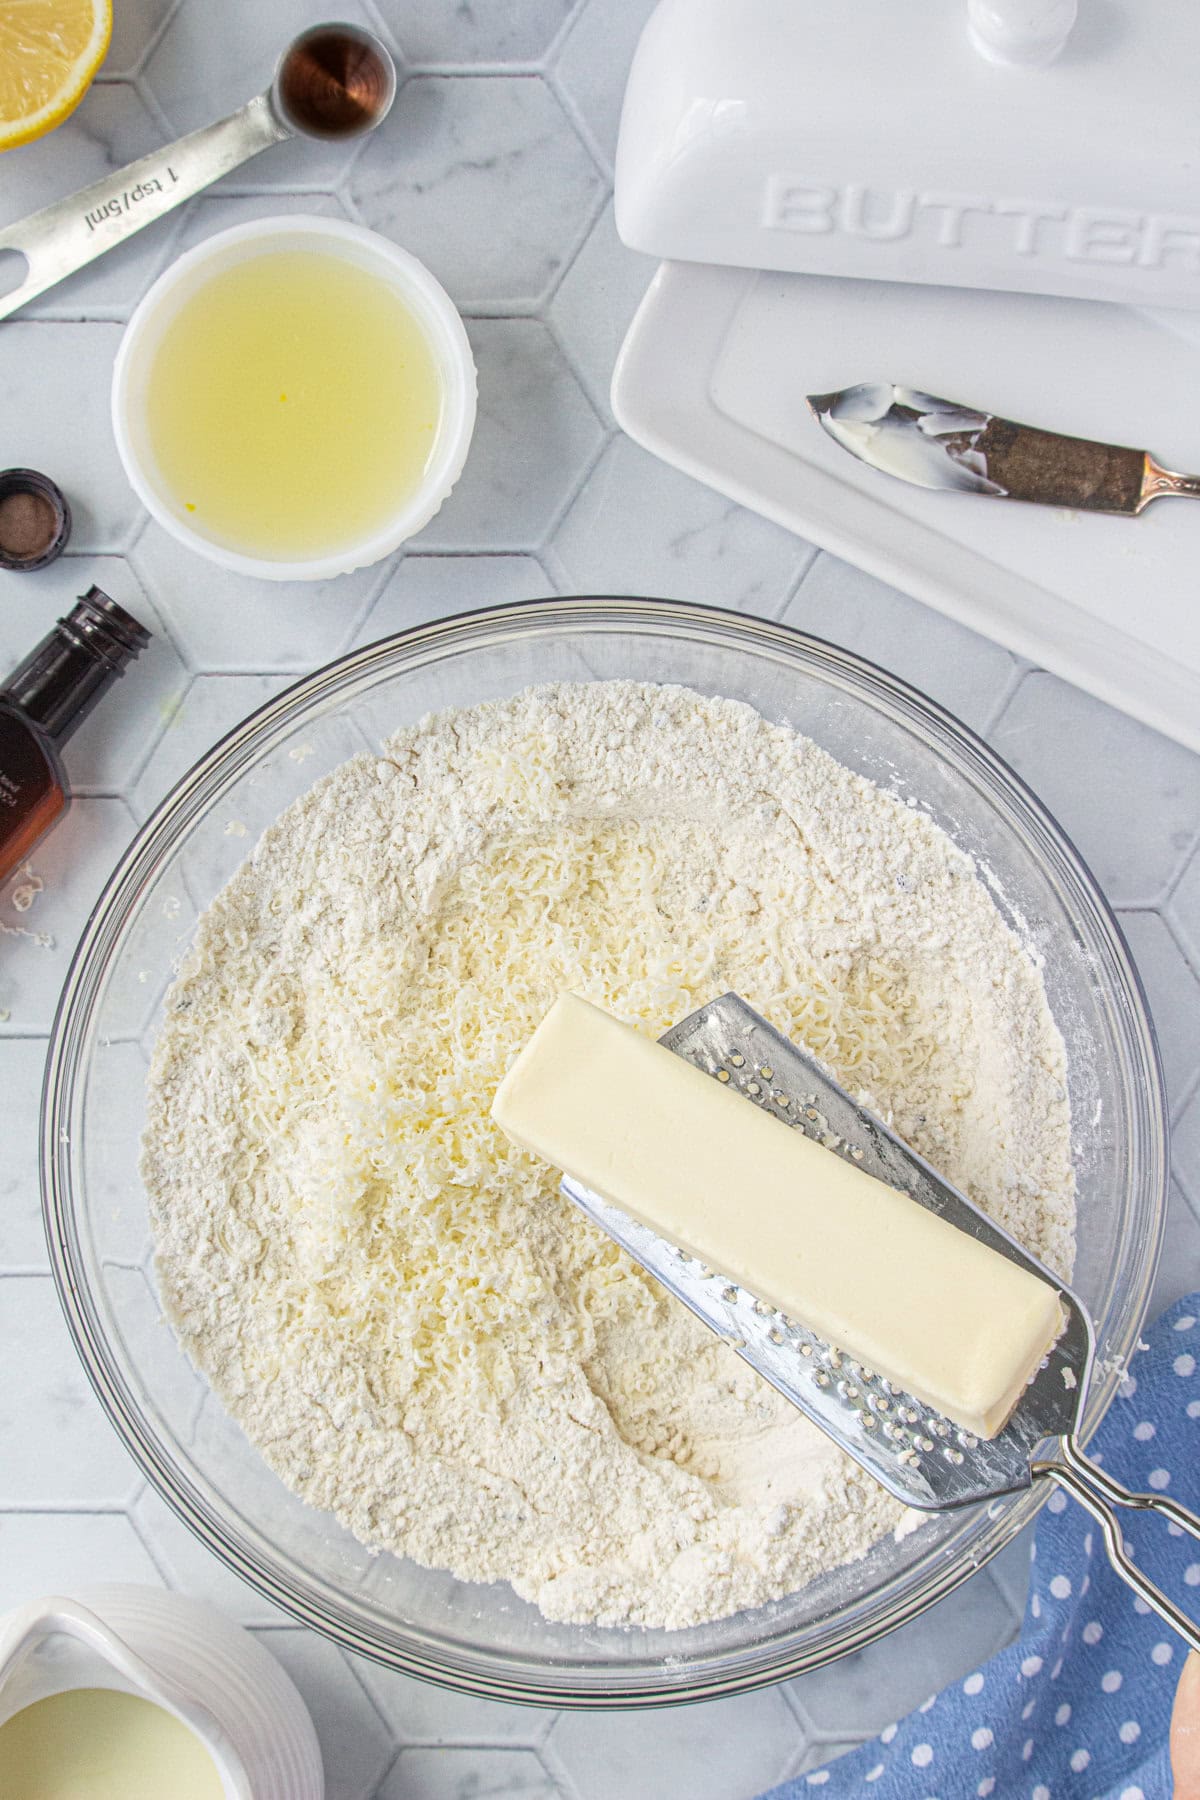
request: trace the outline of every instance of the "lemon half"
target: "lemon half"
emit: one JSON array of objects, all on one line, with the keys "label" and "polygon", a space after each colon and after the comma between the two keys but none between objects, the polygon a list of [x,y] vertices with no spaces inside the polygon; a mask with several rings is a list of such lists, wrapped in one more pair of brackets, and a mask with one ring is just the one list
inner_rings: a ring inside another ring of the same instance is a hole
[{"label": "lemon half", "polygon": [[58,126],[79,105],[107,51],[112,27],[111,0],[0,0],[0,151],[28,142]]}]

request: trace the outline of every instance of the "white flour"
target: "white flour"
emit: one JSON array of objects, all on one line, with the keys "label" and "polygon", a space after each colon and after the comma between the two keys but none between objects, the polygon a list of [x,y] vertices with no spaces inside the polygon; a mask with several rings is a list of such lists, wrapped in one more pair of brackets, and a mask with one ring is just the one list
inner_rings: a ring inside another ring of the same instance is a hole
[{"label": "white flour", "polygon": [[732,987],[829,1065],[1051,1266],[1069,1272],[1074,1218],[1063,1048],[1036,971],[968,861],[930,821],[742,705],[673,688],[597,683],[532,689],[512,700],[428,719],[323,779],[279,820],[206,914],[172,994],[152,1070],[144,1157],[164,1304],[185,1347],[274,1470],[311,1504],[331,1509],[363,1540],[473,1580],[506,1580],[554,1619],[683,1627],[768,1601],[865,1552],[904,1512],[557,1194],[555,1174],[514,1149],[487,1117],[495,1085],[558,991],[572,988],[655,1035],[714,994]]}]

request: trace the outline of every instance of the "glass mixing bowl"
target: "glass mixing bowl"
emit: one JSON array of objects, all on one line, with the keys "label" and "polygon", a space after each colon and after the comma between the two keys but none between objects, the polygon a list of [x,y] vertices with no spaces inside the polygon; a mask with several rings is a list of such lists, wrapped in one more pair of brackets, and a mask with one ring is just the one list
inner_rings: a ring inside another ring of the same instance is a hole
[{"label": "glass mixing bowl", "polygon": [[1049,1001],[1067,1043],[1077,1143],[1079,1250],[1074,1284],[1096,1320],[1097,1363],[1085,1411],[1085,1438],[1108,1405],[1145,1313],[1165,1211],[1166,1149],[1162,1087],[1153,1037],[1135,969],[1110,911],[1082,860],[1036,799],[983,743],[908,686],[845,651],[771,623],[665,601],[585,599],[508,606],[418,628],[340,659],[271,701],[218,744],[167,797],[122,860],[86,928],[64,990],[49,1060],[43,1118],[44,1197],[54,1270],[67,1320],[97,1393],[139,1466],[200,1539],[248,1581],[308,1625],[389,1666],[491,1697],[564,1705],[656,1704],[730,1693],[803,1671],[870,1642],[946,1594],[998,1550],[1038,1509],[1035,1494],[930,1520],[916,1532],[768,1607],[683,1632],[627,1631],[549,1624],[505,1585],[471,1586],[388,1554],[372,1555],[330,1517],[304,1505],[270,1473],[179,1350],[155,1302],[146,1205],[137,1170],[146,1060],[170,974],[196,918],[282,809],[330,768],[433,709],[485,702],[535,682],[619,678],[678,683],[739,699],[810,736],[844,763],[924,807],[988,875],[1000,905],[1043,958]]}]

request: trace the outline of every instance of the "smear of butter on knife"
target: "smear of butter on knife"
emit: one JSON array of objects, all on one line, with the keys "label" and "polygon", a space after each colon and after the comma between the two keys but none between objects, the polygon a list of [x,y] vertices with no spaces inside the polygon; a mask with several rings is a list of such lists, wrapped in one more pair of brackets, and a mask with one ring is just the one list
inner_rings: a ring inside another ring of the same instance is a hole
[{"label": "smear of butter on knife", "polygon": [[989,478],[986,458],[977,441],[991,422],[991,416],[903,386],[886,383],[864,383],[834,393],[809,395],[808,404],[825,431],[854,456],[880,470],[921,487],[972,492],[1003,498],[1007,489]]}]

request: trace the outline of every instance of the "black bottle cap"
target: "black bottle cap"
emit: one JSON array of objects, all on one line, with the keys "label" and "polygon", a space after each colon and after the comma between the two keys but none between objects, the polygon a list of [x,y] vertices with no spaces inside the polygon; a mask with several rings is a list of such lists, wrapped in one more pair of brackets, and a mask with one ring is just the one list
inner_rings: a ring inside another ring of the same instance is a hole
[{"label": "black bottle cap", "polygon": [[0,567],[21,573],[44,568],[60,555],[68,540],[71,528],[71,512],[66,498],[57,484],[40,472],[23,468],[0,470]]},{"label": "black bottle cap", "polygon": [[95,585],[12,672],[2,690],[3,696],[59,743],[65,742],[124,668],[150,642],[151,633]]}]

